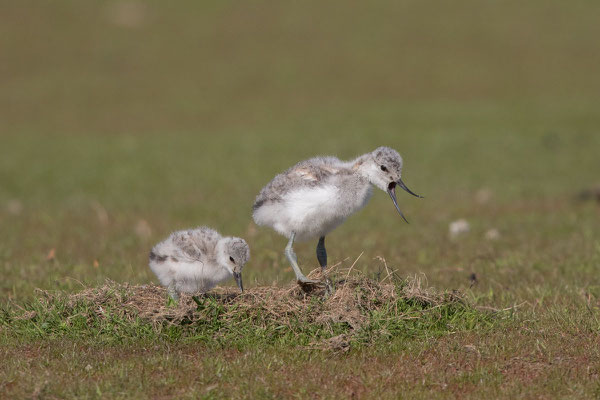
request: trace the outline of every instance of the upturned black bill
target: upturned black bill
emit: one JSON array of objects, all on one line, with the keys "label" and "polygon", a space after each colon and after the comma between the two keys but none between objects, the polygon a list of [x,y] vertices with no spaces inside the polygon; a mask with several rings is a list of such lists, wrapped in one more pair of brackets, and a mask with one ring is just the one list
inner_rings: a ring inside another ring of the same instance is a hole
[{"label": "upturned black bill", "polygon": [[410,194],[414,196],[419,198],[423,198],[424,197],[417,194],[416,194],[409,189],[401,179],[400,178],[397,182],[398,186],[399,186],[404,190]]}]

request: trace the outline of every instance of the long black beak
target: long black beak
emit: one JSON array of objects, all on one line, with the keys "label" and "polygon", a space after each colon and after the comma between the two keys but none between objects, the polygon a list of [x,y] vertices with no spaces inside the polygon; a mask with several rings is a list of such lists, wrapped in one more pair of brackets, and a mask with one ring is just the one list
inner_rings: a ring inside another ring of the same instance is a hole
[{"label": "long black beak", "polygon": [[233,272],[233,275],[235,279],[237,284],[243,294],[243,286],[242,277],[241,273],[235,272]]},{"label": "long black beak", "polygon": [[398,205],[396,197],[395,190],[396,185],[400,186],[403,189],[412,195],[417,197],[419,198],[423,198],[423,197],[412,192],[404,183],[400,178],[397,182],[392,182],[388,185],[388,189],[387,191],[391,198],[397,210],[406,223],[409,223],[400,209]]},{"label": "long black beak", "polygon": [[400,178],[397,182],[398,186],[399,186],[404,190],[410,194],[418,198],[424,198],[424,197],[417,194],[416,194],[409,189],[401,179]]}]

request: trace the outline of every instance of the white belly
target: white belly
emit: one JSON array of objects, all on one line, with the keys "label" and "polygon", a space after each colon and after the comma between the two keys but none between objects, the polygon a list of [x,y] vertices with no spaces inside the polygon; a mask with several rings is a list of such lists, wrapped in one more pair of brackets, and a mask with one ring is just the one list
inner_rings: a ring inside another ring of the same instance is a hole
[{"label": "white belly", "polygon": [[173,284],[178,292],[192,293],[205,292],[211,289],[219,283],[231,277],[231,275],[225,268],[216,268],[210,264],[206,265],[199,262],[189,262],[179,261],[175,262],[168,259],[166,261],[160,262],[154,261],[150,262],[150,267],[157,276],[162,285],[167,287]]},{"label": "white belly", "polygon": [[266,204],[256,211],[254,218],[257,224],[270,226],[283,235],[289,237],[295,231],[297,240],[304,240],[316,237],[324,236],[343,222],[352,213],[363,206],[368,199],[368,194],[361,197],[358,193],[356,198],[350,199],[343,198],[342,193],[335,186],[328,185],[320,187],[304,188],[289,192],[280,202]]}]

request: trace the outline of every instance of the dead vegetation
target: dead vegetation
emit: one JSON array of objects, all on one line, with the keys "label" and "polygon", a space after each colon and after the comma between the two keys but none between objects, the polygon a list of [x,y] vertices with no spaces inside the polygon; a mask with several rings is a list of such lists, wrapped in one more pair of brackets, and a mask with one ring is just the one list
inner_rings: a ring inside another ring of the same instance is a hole
[{"label": "dead vegetation", "polygon": [[[101,287],[89,288],[75,294],[68,295],[61,292],[40,291],[36,306],[25,308],[19,306],[19,312],[12,313],[15,321],[39,323],[46,320],[46,328],[54,326],[74,326],[77,318],[84,327],[91,327],[117,320],[130,324],[141,323],[152,326],[154,332],[164,332],[172,328],[180,329],[178,335],[189,335],[231,342],[232,338],[256,336],[258,332],[265,337],[275,340],[286,336],[299,338],[299,344],[321,348],[347,349],[352,341],[370,341],[375,337],[392,337],[405,328],[443,327],[443,331],[454,331],[453,318],[459,314],[482,314],[467,304],[458,292],[439,293],[432,289],[423,287],[423,281],[417,277],[405,279],[390,279],[390,275],[382,282],[377,282],[358,273],[351,274],[346,270],[339,270],[330,276],[333,286],[332,294],[323,287],[317,287],[308,293],[293,282],[284,287],[268,286],[251,288],[242,294],[232,288],[221,288],[195,298],[184,294],[176,306],[167,306],[167,294],[164,288],[152,284],[135,286],[108,281]],[[320,273],[313,270],[312,277]]]}]

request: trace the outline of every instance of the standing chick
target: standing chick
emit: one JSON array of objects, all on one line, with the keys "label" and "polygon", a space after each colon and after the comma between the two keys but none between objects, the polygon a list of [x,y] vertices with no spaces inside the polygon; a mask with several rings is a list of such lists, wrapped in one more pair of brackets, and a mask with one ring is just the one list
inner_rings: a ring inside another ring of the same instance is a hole
[{"label": "standing chick", "polygon": [[402,217],[406,221],[397,203],[395,189],[397,185],[415,197],[422,197],[410,191],[401,178],[403,161],[398,152],[388,147],[380,147],[372,152],[362,155],[351,161],[342,161],[334,157],[318,157],[300,162],[286,171],[278,175],[262,189],[253,206],[253,219],[259,225],[269,226],[289,239],[285,253],[292,266],[298,283],[318,283],[305,277],[298,266],[297,258],[292,247],[295,239],[304,240],[314,237],[319,239],[316,251],[318,260],[322,268],[326,269],[327,259],[325,244],[325,235],[344,222],[346,218],[363,207],[368,202],[374,186],[388,193],[395,207]]},{"label": "standing chick", "polygon": [[149,255],[149,265],[160,281],[168,290],[169,296],[174,300],[178,300],[180,292],[189,293],[206,292],[219,283],[233,276],[242,292],[243,288],[241,271],[243,267],[249,259],[250,255],[248,244],[242,239],[235,237],[223,237],[216,231],[207,227],[174,232],[165,240],[154,246]]}]

